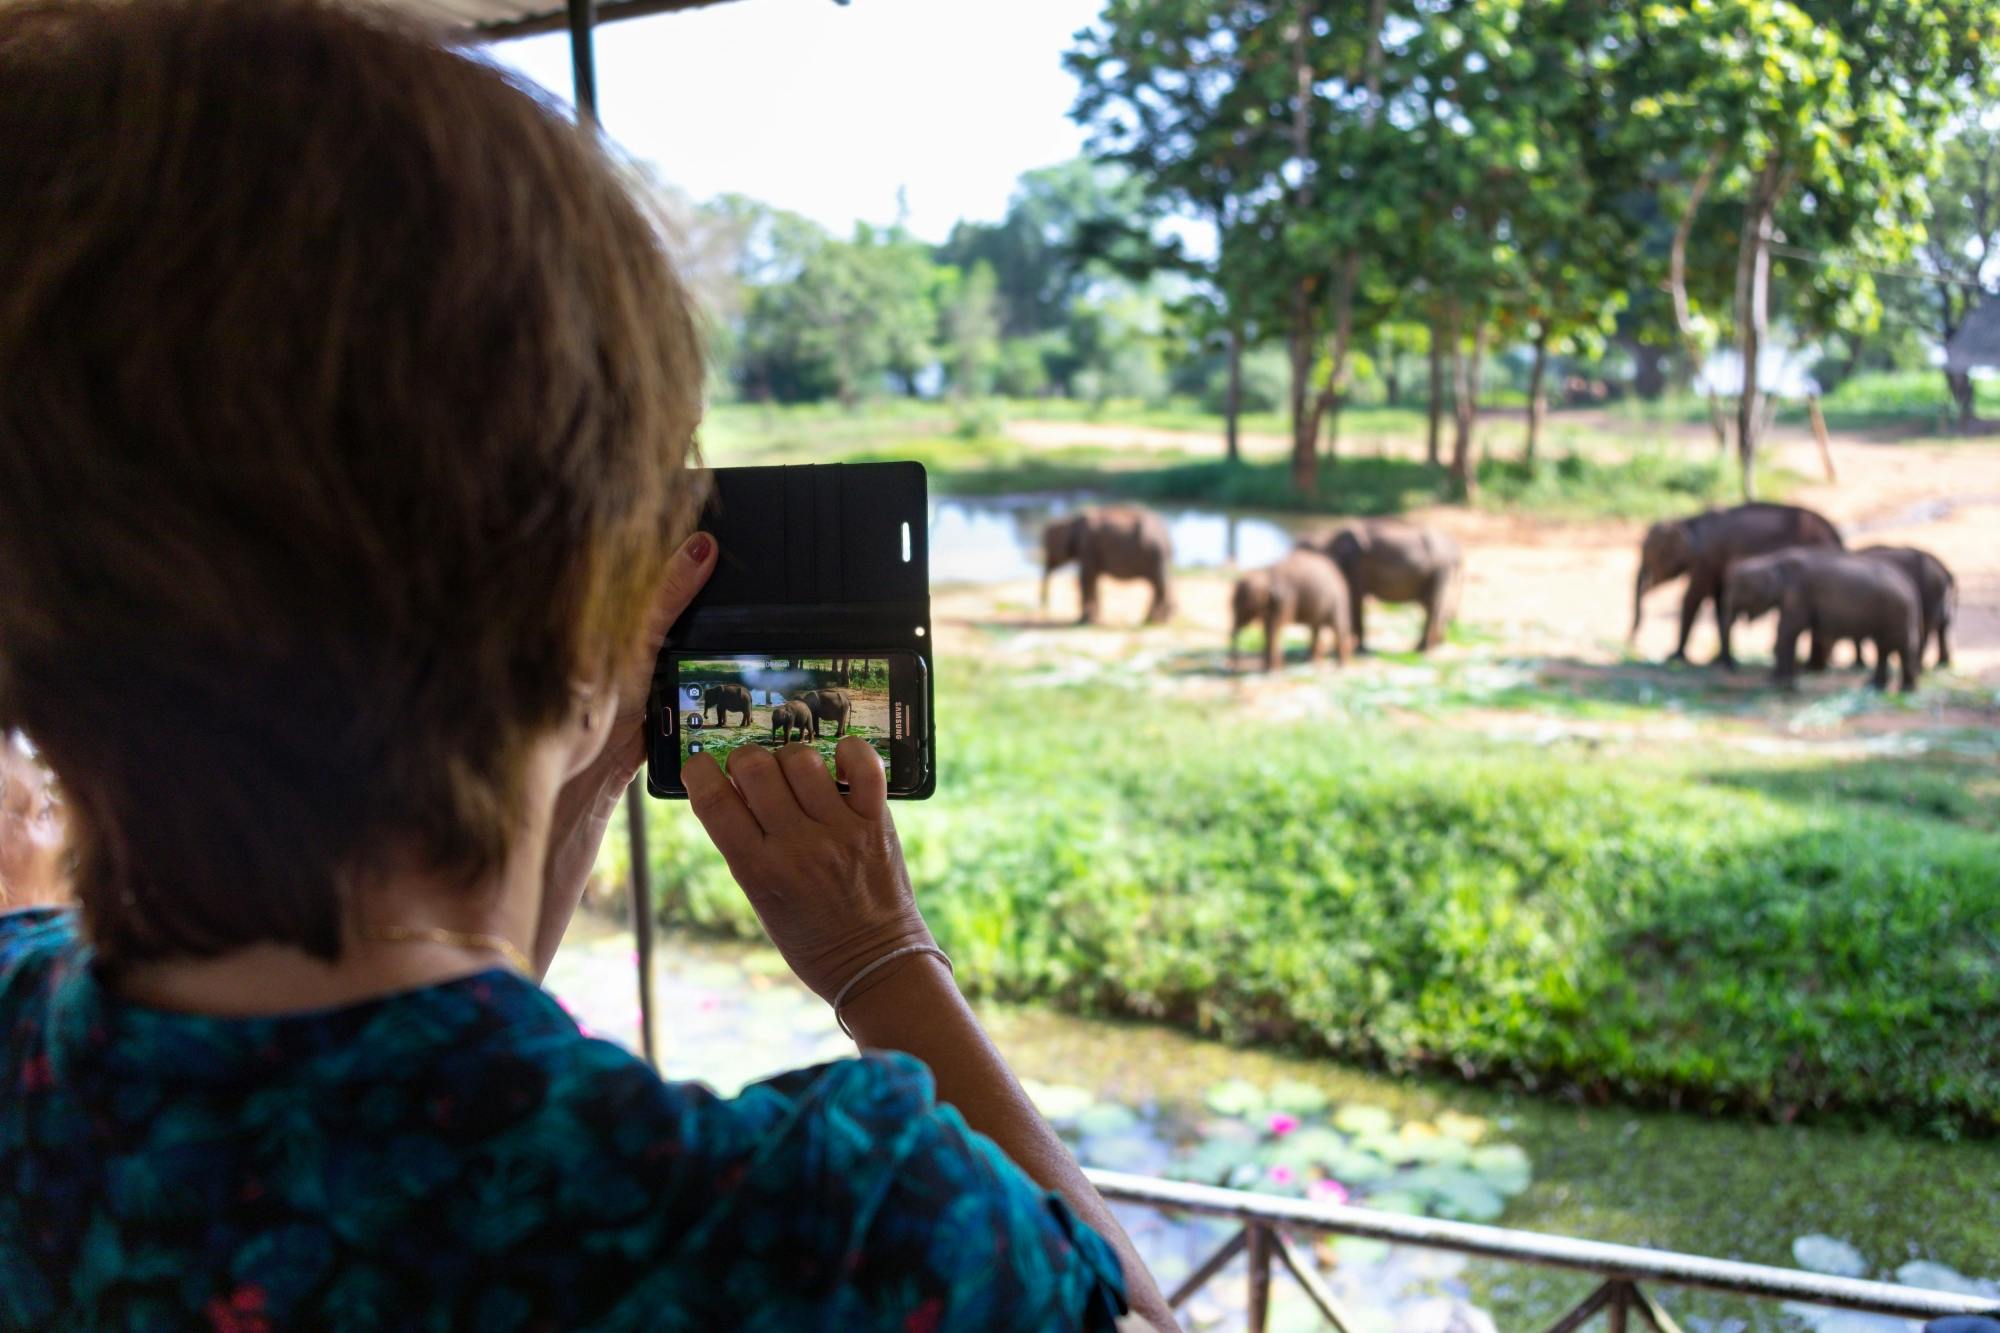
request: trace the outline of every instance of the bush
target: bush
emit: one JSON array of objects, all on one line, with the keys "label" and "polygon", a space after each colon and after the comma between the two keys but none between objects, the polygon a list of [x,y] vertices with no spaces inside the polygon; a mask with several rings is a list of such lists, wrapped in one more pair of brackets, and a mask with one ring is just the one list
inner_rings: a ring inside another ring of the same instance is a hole
[{"label": "bush", "polygon": [[[898,815],[926,913],[969,987],[1085,1011],[1154,1017],[1237,1040],[1280,1042],[1401,1069],[1436,1067],[1602,1098],[1750,1109],[1783,1117],[1852,1108],[1940,1130],[2000,1128],[2000,939],[2000,838],[1988,830],[1847,801],[1809,803],[1603,761],[1496,750],[1470,754],[1363,727],[1203,727],[1176,711],[1134,712],[1128,692],[1000,686],[996,676],[952,673],[940,689],[945,779],[936,802]],[[660,810],[653,831],[657,869],[683,917],[709,927],[752,936],[755,919],[685,811]]]}]

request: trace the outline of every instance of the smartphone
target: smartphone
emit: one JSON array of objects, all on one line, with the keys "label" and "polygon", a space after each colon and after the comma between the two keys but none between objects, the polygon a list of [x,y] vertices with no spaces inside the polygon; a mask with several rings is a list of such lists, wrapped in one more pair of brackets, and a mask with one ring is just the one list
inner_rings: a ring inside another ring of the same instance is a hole
[{"label": "smartphone", "polygon": [[832,655],[825,652],[729,654],[668,651],[657,670],[647,723],[658,743],[649,746],[648,785],[655,795],[677,800],[687,797],[679,767],[695,755],[708,754],[727,771],[730,757],[747,746],[775,750],[793,742],[812,746],[833,773],[835,747],[842,736],[860,735],[883,760],[891,798],[920,799],[932,790],[929,674],[922,656],[905,650]]}]

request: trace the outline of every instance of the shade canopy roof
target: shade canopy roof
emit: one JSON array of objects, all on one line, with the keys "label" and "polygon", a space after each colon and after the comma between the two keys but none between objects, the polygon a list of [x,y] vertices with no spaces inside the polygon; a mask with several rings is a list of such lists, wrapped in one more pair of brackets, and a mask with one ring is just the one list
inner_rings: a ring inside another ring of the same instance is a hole
[{"label": "shade canopy roof", "polygon": [[[562,30],[567,26],[566,0],[367,0],[374,4],[406,13],[422,21],[462,33],[475,40],[494,40]],[[727,0],[598,0],[595,17],[599,23],[704,7]]]}]

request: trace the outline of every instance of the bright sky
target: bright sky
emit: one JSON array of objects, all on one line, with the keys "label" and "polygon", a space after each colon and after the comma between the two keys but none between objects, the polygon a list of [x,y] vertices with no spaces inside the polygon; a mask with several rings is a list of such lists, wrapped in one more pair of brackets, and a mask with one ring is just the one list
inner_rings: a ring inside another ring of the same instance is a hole
[{"label": "bright sky", "polygon": [[[827,0],[743,0],[695,11],[613,23],[598,30],[596,48],[600,112],[606,130],[634,156],[653,162],[664,177],[699,198],[735,191],[801,213],[844,233],[857,220],[893,222],[899,187],[907,190],[910,229],[926,239],[941,240],[956,219],[1000,217],[1019,173],[1077,155],[1082,131],[1066,118],[1076,87],[1060,62],[1072,34],[1095,19],[1099,0],[855,0],[845,8]],[[571,76],[566,38],[553,34],[494,47],[493,54],[568,100]]]}]

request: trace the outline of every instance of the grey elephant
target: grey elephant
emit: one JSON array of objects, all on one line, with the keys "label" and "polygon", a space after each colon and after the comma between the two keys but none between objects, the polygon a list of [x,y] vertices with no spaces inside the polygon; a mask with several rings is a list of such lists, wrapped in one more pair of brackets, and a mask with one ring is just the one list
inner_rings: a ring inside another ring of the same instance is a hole
[{"label": "grey elephant", "polygon": [[1141,580],[1151,583],[1153,596],[1146,618],[1148,624],[1164,623],[1172,615],[1174,605],[1171,582],[1172,548],[1167,524],[1155,514],[1132,506],[1091,507],[1049,522],[1043,529],[1044,571],[1041,583],[1041,605],[1046,610],[1050,578],[1056,571],[1072,563],[1078,564],[1082,623],[1097,623],[1099,613],[1098,582],[1101,577]]},{"label": "grey elephant", "polygon": [[1900,658],[1902,690],[1914,691],[1921,673],[1919,598],[1916,586],[1895,564],[1847,552],[1807,547],[1736,560],[1726,575],[1719,605],[1726,624],[1740,616],[1753,619],[1775,609],[1779,614],[1774,654],[1774,679],[1788,686],[1796,683],[1798,637],[1807,631],[1814,635],[1816,657],[1831,643],[1849,639],[1870,640],[1876,647],[1875,689],[1888,688],[1890,655]]},{"label": "grey elephant", "polygon": [[789,744],[795,733],[802,738],[815,729],[815,721],[812,711],[805,703],[798,701],[787,701],[773,706],[771,711],[772,737]]},{"label": "grey elephant", "polygon": [[1418,603],[1424,607],[1425,621],[1415,651],[1425,652],[1439,645],[1454,615],[1463,577],[1463,555],[1459,543],[1445,532],[1406,523],[1376,519],[1349,524],[1301,543],[1331,558],[1345,575],[1355,651],[1366,652],[1364,604],[1369,597],[1389,603]]},{"label": "grey elephant", "polygon": [[[1858,549],[1857,555],[1886,562],[1901,570],[1918,590],[1920,627],[1918,649],[1921,658],[1934,635],[1937,643],[1937,667],[1948,668],[1951,664],[1948,634],[1957,610],[1957,587],[1954,575],[1944,563],[1930,552],[1915,547],[1875,545]],[[1863,665],[1861,641],[1856,640],[1856,661]]]},{"label": "grey elephant", "polygon": [[1703,603],[1714,598],[1720,649],[1716,662],[1730,668],[1735,664],[1720,595],[1727,572],[1736,560],[1803,545],[1840,549],[1844,544],[1834,525],[1821,514],[1797,506],[1753,503],[1652,524],[1643,540],[1628,641],[1635,641],[1641,622],[1643,597],[1653,588],[1686,574],[1688,582],[1681,609],[1677,646],[1668,661],[1685,661],[1688,639]]},{"label": "grey elephant", "polygon": [[708,687],[703,696],[703,713],[713,710],[716,714],[717,727],[728,725],[726,718],[729,713],[738,712],[742,713],[742,721],[739,725],[748,726],[751,720],[752,706],[752,693],[746,686],[739,684],[721,684]]},{"label": "grey elephant", "polygon": [[811,719],[811,734],[817,739],[820,735],[820,725],[828,720],[836,724],[835,736],[844,735],[848,731],[851,708],[851,697],[847,691],[839,689],[818,689],[797,695],[794,702],[802,705],[809,711]]},{"label": "grey elephant", "polygon": [[1353,655],[1348,584],[1338,568],[1328,556],[1301,546],[1270,567],[1245,573],[1235,585],[1232,598],[1232,621],[1229,641],[1232,670],[1236,667],[1239,635],[1249,624],[1261,622],[1265,633],[1265,670],[1276,671],[1282,662],[1282,637],[1286,625],[1299,624],[1309,628],[1308,661],[1315,664],[1323,660],[1322,630],[1331,629],[1339,664],[1348,665]]}]

